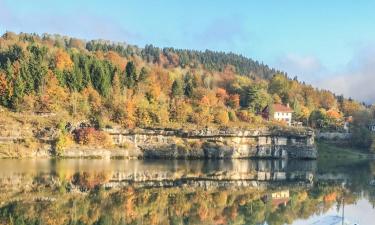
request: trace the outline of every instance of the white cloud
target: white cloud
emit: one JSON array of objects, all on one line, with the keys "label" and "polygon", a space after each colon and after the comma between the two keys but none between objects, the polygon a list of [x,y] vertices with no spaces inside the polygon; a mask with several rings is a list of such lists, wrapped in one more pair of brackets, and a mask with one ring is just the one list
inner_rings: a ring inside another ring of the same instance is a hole
[{"label": "white cloud", "polygon": [[313,82],[320,77],[322,73],[325,69],[319,59],[313,56],[307,55],[308,56],[303,56],[295,54],[288,54],[279,58],[276,63],[276,68],[280,69],[287,72],[290,77],[298,76],[300,80],[308,81],[309,82]]},{"label": "white cloud", "polygon": [[329,71],[321,62],[317,57],[309,55],[305,56],[294,54],[288,54],[279,58],[275,67],[287,72],[290,77],[298,76],[299,80],[312,84],[319,88],[330,90],[337,94],[342,94],[346,97],[350,97],[359,101],[363,101],[370,104],[375,103],[375,44],[366,44],[368,45],[358,47],[356,52],[353,53],[352,59],[347,65],[335,71]]},{"label": "white cloud", "polygon": [[375,81],[375,45],[366,45],[368,46],[361,47],[354,55],[352,59],[347,66],[338,71],[331,74],[326,78],[321,80],[318,84],[320,86],[327,89],[332,90],[338,94],[342,94],[347,97],[352,97],[358,100],[363,101],[367,103],[375,103],[375,87],[374,89]]}]

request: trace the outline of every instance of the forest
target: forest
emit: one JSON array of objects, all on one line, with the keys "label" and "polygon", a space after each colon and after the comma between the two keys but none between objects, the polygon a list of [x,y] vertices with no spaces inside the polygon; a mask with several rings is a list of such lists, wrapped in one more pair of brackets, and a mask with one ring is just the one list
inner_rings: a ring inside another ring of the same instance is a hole
[{"label": "forest", "polygon": [[47,34],[43,35],[5,32],[0,39],[0,106],[7,110],[20,113],[55,113],[63,116],[68,120],[87,120],[97,128],[119,126],[126,128],[170,127],[175,128],[198,127],[227,127],[284,126],[285,124],[273,121],[264,121],[259,114],[266,106],[275,103],[289,104],[294,110],[293,119],[305,125],[322,130],[342,131],[345,121],[351,120],[353,133],[360,139],[356,145],[366,148],[372,145],[372,137],[367,128],[368,124],[374,117],[373,107],[327,90],[322,90],[299,81],[297,77],[290,78],[287,73],[270,67],[259,62],[233,53],[188,50],[169,48],[159,48],[148,44],[143,48],[133,45],[100,40],[87,41],[64,36]]}]

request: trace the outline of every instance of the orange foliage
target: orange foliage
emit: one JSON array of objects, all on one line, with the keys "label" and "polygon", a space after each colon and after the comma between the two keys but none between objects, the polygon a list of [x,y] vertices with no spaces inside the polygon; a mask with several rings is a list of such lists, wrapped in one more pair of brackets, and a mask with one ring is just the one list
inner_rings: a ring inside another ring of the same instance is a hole
[{"label": "orange foliage", "polygon": [[76,141],[80,144],[87,145],[91,145],[108,146],[112,145],[112,141],[110,136],[106,133],[95,129],[95,128],[90,127],[88,128],[82,128],[76,131],[75,133],[75,137]]},{"label": "orange foliage", "polygon": [[228,100],[227,101],[228,106],[229,106],[234,109],[235,109],[239,108],[240,104],[240,98],[239,94],[233,94],[235,95],[230,95]]},{"label": "orange foliage", "polygon": [[83,96],[86,97],[92,109],[97,110],[95,111],[100,111],[102,106],[101,98],[99,93],[93,88],[90,86],[86,88],[82,91]]},{"label": "orange foliage", "polygon": [[342,116],[339,111],[338,111],[334,109],[331,109],[327,111],[326,114],[329,118],[337,120],[342,118]]},{"label": "orange foliage", "polygon": [[129,223],[136,218],[136,213],[134,209],[135,193],[133,189],[132,188],[128,188],[126,191],[126,198],[124,203],[125,213],[127,220]]},{"label": "orange foliage", "polygon": [[7,90],[8,90],[7,83],[5,76],[5,74],[1,73],[0,74],[0,94],[1,96],[5,95]]},{"label": "orange foliage", "polygon": [[74,174],[72,182],[73,184],[90,189],[91,189],[98,185],[105,183],[110,180],[111,176],[111,173],[107,174],[104,172],[95,173],[95,172],[85,172],[81,173],[78,173]]},{"label": "orange foliage", "polygon": [[210,105],[210,101],[208,97],[207,96],[203,96],[200,101],[200,103],[199,101],[200,105],[205,106],[209,106]]},{"label": "orange foliage", "polygon": [[226,90],[222,88],[218,88],[216,92],[216,97],[217,97],[219,101],[224,103],[228,98],[229,97]]},{"label": "orange foliage", "polygon": [[209,215],[209,211],[208,207],[204,205],[200,205],[198,209],[198,215],[200,220],[203,221],[207,219]]},{"label": "orange foliage", "polygon": [[111,51],[109,51],[109,52],[105,54],[105,58],[110,61],[114,64],[120,67],[120,69],[124,70],[126,66],[127,62],[125,58],[121,57],[118,53]]},{"label": "orange foliage", "polygon": [[235,73],[236,69],[231,65],[227,65],[224,70],[222,76],[222,78],[224,83],[228,83],[232,82],[235,78]]},{"label": "orange foliage", "polygon": [[59,85],[59,82],[54,74],[50,71],[49,70],[46,80],[47,80],[45,90],[39,101],[40,105],[40,110],[45,111],[54,111],[58,109],[58,107],[64,105],[68,97],[68,94],[64,88]]},{"label": "orange foliage", "polygon": [[214,217],[214,224],[217,225],[222,225],[227,224],[226,218],[220,215],[218,215]]},{"label": "orange foliage", "polygon": [[327,91],[323,91],[319,94],[321,95],[320,103],[323,108],[328,109],[336,106],[337,102],[334,95],[331,92]]},{"label": "orange foliage", "polygon": [[60,49],[58,49],[55,55],[56,68],[59,70],[69,70],[73,67],[73,63],[69,55],[69,54],[64,51]]},{"label": "orange foliage", "polygon": [[335,192],[333,192],[324,196],[324,202],[332,202],[336,200],[337,198],[337,193]]},{"label": "orange foliage", "polygon": [[125,102],[125,117],[123,121],[122,121],[124,126],[128,128],[134,128],[136,123],[135,112],[136,114],[136,107],[133,101],[129,100]]}]

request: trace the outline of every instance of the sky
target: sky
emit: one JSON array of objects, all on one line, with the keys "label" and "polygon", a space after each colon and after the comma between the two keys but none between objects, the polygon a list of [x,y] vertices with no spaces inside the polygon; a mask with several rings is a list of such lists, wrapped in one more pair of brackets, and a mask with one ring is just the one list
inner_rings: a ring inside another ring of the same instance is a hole
[{"label": "sky", "polygon": [[289,0],[265,0],[261,1],[245,0],[184,0],[124,0],[120,1],[78,0],[0,0],[0,34],[6,31],[36,33],[54,33],[86,39],[104,39],[129,43],[142,47],[146,44],[152,44],[156,46],[203,50],[208,49],[241,54],[287,72],[290,77],[297,77],[320,88],[329,89],[339,94],[369,103],[375,102],[375,93],[372,89],[372,85],[375,81],[375,0],[317,0],[311,1]]}]

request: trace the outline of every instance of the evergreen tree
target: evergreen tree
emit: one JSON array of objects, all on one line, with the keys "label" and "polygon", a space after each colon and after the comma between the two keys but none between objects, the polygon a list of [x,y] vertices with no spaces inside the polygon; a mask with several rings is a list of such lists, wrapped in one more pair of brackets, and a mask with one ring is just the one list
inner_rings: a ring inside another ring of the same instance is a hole
[{"label": "evergreen tree", "polygon": [[105,72],[107,72],[104,67],[103,63],[99,62],[101,61],[96,61],[93,65],[92,71],[91,75],[92,73],[93,84],[94,88],[102,95],[106,97],[109,93],[111,84],[111,80],[110,75]]},{"label": "evergreen tree", "polygon": [[188,72],[185,76],[185,78],[184,83],[185,81],[184,90],[184,95],[190,98],[191,96],[192,98],[194,91],[195,86],[196,88],[196,83],[193,76],[189,73]]},{"label": "evergreen tree", "polygon": [[129,88],[133,88],[136,84],[137,78],[136,68],[133,62],[131,61],[127,63],[125,70],[125,86]]}]

